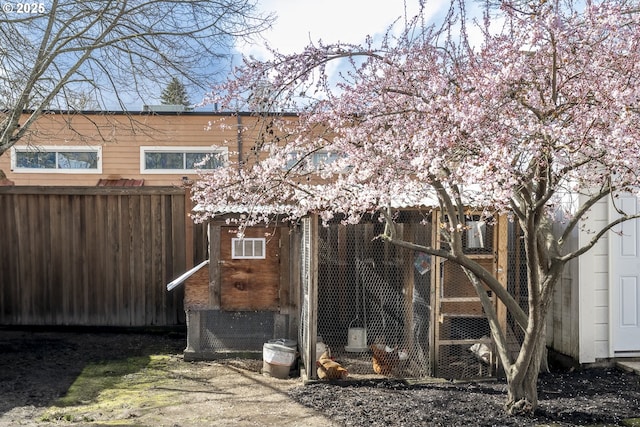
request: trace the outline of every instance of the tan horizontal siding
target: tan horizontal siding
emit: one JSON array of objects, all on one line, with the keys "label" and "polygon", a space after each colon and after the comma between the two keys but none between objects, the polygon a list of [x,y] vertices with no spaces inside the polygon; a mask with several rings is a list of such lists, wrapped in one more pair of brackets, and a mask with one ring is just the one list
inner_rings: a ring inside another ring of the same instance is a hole
[{"label": "tan horizontal siding", "polygon": [[[95,114],[87,116],[76,115],[70,118],[66,114],[43,115],[37,122],[28,136],[19,141],[18,145],[53,146],[102,146],[102,174],[32,173],[15,172],[11,170],[10,150],[0,156],[0,169],[17,185],[74,185],[95,185],[100,178],[116,178],[145,179],[145,185],[179,185],[184,174],[140,174],[140,146],[178,146],[227,147],[230,153],[238,152],[238,126],[242,130],[242,151],[246,154],[254,144],[265,124],[256,117],[242,116],[238,125],[238,118],[234,116],[208,115],[199,114],[163,115],[113,115]],[[188,179],[197,179],[197,174],[189,174]]]}]

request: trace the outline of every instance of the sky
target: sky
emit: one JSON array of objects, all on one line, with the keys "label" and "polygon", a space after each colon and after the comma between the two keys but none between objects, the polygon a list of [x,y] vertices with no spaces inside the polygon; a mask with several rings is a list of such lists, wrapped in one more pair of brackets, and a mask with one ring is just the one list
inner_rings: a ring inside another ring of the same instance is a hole
[{"label": "sky", "polygon": [[[271,29],[264,31],[257,39],[250,42],[236,41],[234,52],[230,56],[230,62],[221,69],[224,76],[226,66],[230,72],[234,66],[242,64],[242,57],[251,57],[258,60],[270,60],[271,56],[267,45],[284,54],[291,54],[302,52],[305,47],[320,40],[326,44],[339,42],[357,44],[363,43],[369,35],[375,40],[379,40],[393,24],[393,33],[398,34],[405,28],[405,22],[419,14],[421,2],[426,5],[422,17],[426,23],[440,23],[448,10],[451,0],[271,0],[258,0],[257,7],[262,12],[275,14],[276,20]],[[340,63],[331,63],[327,68],[330,77],[339,71]],[[477,4],[468,0],[467,7],[475,12]],[[211,106],[203,106],[198,110],[208,110]]]},{"label": "sky", "polygon": [[[404,29],[405,17],[409,20],[419,13],[421,0],[258,0],[258,7],[261,12],[275,14],[276,20],[272,28],[260,34],[259,38],[250,42],[237,41],[228,66],[230,71],[234,65],[240,65],[243,56],[261,60],[271,59],[270,53],[266,46],[270,46],[281,53],[290,54],[301,52],[307,45],[321,41],[326,44],[338,42],[358,44],[364,42],[368,35],[374,38],[383,36],[394,23],[394,32],[398,33]],[[426,5],[424,18],[428,20],[446,11],[451,0],[422,0]],[[327,70],[330,74],[338,70],[338,62],[329,65]],[[198,109],[207,110],[209,105]]]},{"label": "sky", "polygon": [[[359,43],[364,41],[367,35],[375,36],[384,34],[389,26],[399,19],[398,30],[403,27],[405,12],[410,19],[419,12],[419,0],[265,0],[259,0],[258,5],[262,11],[276,13],[277,19],[272,29],[261,34],[268,44],[282,53],[298,53],[311,42],[321,40],[325,43],[339,42],[352,43]],[[250,55],[263,60],[270,58],[264,43],[238,43],[235,49],[241,54]],[[449,0],[427,0],[427,14],[432,16],[442,11],[448,4]]]},{"label": "sky", "polygon": [[[222,67],[222,76],[228,66],[229,72],[235,64],[240,64],[243,56],[251,56],[259,60],[269,60],[270,54],[266,47],[268,45],[282,53],[290,54],[300,52],[311,42],[315,43],[321,40],[325,43],[341,42],[358,44],[364,42],[367,36],[382,36],[392,24],[397,21],[395,28],[399,32],[404,28],[405,16],[410,19],[419,13],[420,0],[257,0],[258,9],[265,13],[272,13],[276,15],[276,20],[272,28],[262,33],[260,37],[250,43],[237,41],[228,65]],[[450,0],[422,0],[426,5],[424,18],[428,20],[444,12],[449,5]],[[190,101],[198,104],[204,95],[199,88],[188,88]],[[198,107],[199,111],[211,110],[211,106]],[[338,65],[332,64],[328,71]]]}]

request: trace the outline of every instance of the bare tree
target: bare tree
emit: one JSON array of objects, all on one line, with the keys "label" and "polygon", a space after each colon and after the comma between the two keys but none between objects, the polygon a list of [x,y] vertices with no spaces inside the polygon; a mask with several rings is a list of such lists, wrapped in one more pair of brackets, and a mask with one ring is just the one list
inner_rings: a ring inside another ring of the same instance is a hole
[{"label": "bare tree", "polygon": [[[78,94],[92,99],[83,104],[126,111],[126,103],[155,94],[167,75],[179,76],[194,86],[205,88],[211,80],[216,66],[235,38],[248,38],[269,27],[274,17],[258,14],[255,0],[193,0],[188,2],[175,0],[102,0],[98,1],[70,0],[62,1],[54,0],[40,3],[4,3],[0,16],[0,155],[26,135],[35,121],[44,111],[55,109],[68,110],[77,104]],[[29,110],[26,121],[20,117]]]}]

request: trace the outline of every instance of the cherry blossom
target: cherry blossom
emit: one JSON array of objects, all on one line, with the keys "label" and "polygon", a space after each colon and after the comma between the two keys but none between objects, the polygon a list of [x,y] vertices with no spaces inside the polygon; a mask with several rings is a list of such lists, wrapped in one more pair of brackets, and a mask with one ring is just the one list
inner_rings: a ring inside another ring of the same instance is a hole
[{"label": "cherry blossom", "polygon": [[[545,347],[545,321],[553,293],[566,263],[587,251],[618,222],[635,218],[634,214],[621,212],[621,218],[592,231],[592,240],[576,250],[567,243],[595,203],[609,196],[639,189],[640,125],[638,113],[640,94],[640,9],[637,2],[576,2],[544,1],[536,2],[502,2],[499,21],[488,18],[497,10],[487,10],[485,18],[476,22],[484,37],[480,45],[469,42],[464,2],[454,2],[444,25],[425,27],[418,16],[399,37],[388,34],[381,43],[311,45],[297,55],[275,54],[270,62],[247,61],[231,81],[211,92],[225,95],[209,99],[231,108],[241,100],[273,122],[280,137],[259,142],[251,159],[203,175],[194,188],[195,218],[200,221],[243,207],[245,226],[277,217],[292,220],[317,212],[324,221],[340,216],[346,223],[357,223],[364,213],[380,213],[391,231],[382,237],[392,243],[446,258],[463,266],[471,279],[492,288],[524,331],[524,341],[516,359],[508,354],[504,333],[492,322],[492,335],[508,380],[508,410],[513,413],[533,412],[537,405],[536,381]],[[491,277],[462,251],[460,230],[465,229],[465,214],[471,207],[489,216],[508,214],[523,229],[527,260],[529,304],[526,311]],[[436,207],[447,214],[443,229],[451,244],[447,250],[402,241],[392,232],[394,207]],[[327,63],[340,60],[342,72],[338,80],[327,74]],[[268,82],[268,97],[252,97],[256,82]],[[550,222],[561,214],[562,232],[554,233]],[[276,113],[291,110],[300,113],[294,121]],[[490,305],[483,306],[491,321],[496,319]],[[316,162],[319,152],[332,161]]]}]

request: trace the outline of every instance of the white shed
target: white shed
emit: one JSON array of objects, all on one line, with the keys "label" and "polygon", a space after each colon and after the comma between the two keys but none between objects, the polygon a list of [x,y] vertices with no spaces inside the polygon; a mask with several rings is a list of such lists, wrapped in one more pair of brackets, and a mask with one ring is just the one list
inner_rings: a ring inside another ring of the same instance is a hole
[{"label": "white shed", "polygon": [[[555,295],[548,328],[548,343],[553,349],[571,357],[582,364],[594,363],[598,361],[640,356],[640,219],[623,222],[605,235],[596,246],[569,265]],[[630,215],[640,211],[640,202],[637,197],[629,194],[613,199],[609,198],[601,201],[593,208],[582,229],[574,238],[581,247],[594,236],[588,230],[597,230],[619,217],[616,206]]]}]

